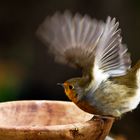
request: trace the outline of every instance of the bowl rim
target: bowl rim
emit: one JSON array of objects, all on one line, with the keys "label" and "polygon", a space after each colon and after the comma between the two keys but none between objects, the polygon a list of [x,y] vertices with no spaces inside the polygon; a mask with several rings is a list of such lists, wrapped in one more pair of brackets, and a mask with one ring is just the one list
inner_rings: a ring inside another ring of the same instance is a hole
[{"label": "bowl rim", "polygon": [[[54,131],[63,130],[61,131],[66,130],[77,128],[80,128],[85,127],[90,125],[89,121],[92,121],[92,119],[94,115],[95,114],[91,114],[84,111],[79,108],[79,109],[87,114],[91,115],[91,118],[89,120],[81,122],[77,123],[79,122],[69,124],[59,125],[50,125],[46,126],[48,125],[44,126],[46,125],[42,126],[44,125],[38,126],[40,125],[34,126],[35,125],[31,126],[26,125],[20,126],[10,126],[12,125],[8,126],[0,125],[0,131],[4,130],[13,131],[24,131],[25,133],[26,129],[28,131],[52,131],[52,130]],[[51,103],[53,102],[61,104],[68,104],[66,103],[73,105],[78,108],[74,103],[70,101],[66,101],[52,100],[17,100],[13,101],[8,101],[2,102],[1,101],[0,106],[4,106],[8,104],[21,103],[27,103],[25,102],[33,103],[31,102],[38,103],[45,103],[43,102]]]}]

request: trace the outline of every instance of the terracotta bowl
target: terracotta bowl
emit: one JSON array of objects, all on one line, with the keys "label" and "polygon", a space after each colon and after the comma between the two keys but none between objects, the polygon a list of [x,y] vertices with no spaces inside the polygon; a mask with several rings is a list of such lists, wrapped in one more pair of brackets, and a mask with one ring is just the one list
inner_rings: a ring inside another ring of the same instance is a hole
[{"label": "terracotta bowl", "polygon": [[77,107],[77,106],[70,102],[56,101],[12,101],[14,102],[10,102],[0,103],[0,140],[96,140],[103,140],[109,132],[112,125],[114,119],[110,117],[104,118],[106,117],[96,117],[94,118],[92,114],[89,114],[83,111]]}]

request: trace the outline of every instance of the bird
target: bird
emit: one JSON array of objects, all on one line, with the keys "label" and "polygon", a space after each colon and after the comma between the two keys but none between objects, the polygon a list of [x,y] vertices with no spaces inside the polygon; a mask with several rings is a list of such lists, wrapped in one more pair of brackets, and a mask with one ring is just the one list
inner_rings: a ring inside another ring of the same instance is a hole
[{"label": "bird", "polygon": [[70,66],[82,69],[82,76],[80,77],[71,78],[60,84],[64,87],[64,91],[70,100],[75,103],[78,107],[86,112],[97,115],[120,117],[124,114],[135,109],[138,105],[140,101],[140,60],[131,68],[131,58],[127,48],[126,44],[122,43],[121,29],[119,27],[119,23],[115,18],[107,17],[106,21],[98,20],[87,15],[82,15],[78,13],[73,14],[69,11],[65,11],[64,13],[57,12],[52,15],[47,17],[42,24],[40,24],[37,30],[37,35],[40,39],[48,47],[48,51],[54,56],[55,61],[63,64],[67,64]]}]

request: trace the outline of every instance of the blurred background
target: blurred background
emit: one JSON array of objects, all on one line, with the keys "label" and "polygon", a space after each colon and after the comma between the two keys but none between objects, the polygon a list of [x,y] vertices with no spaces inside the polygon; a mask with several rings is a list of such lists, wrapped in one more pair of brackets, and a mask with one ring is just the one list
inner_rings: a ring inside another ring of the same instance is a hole
[{"label": "blurred background", "polygon": [[[67,66],[55,63],[52,56],[47,53],[47,48],[41,41],[37,39],[35,33],[40,23],[42,23],[46,16],[52,14],[57,11],[62,11],[69,9],[73,13],[80,12],[82,15],[87,14],[95,18],[105,20],[108,15],[115,17],[119,20],[122,30],[123,42],[126,43],[131,53],[133,63],[134,65],[139,58],[140,60],[140,39],[139,35],[140,27],[140,1],[138,0],[72,0],[28,0],[7,0],[3,1],[1,0],[0,3],[0,101],[23,100],[38,99],[49,100],[68,100],[64,93],[62,88],[57,86],[56,83],[65,81],[67,79],[81,74],[79,70],[73,69]],[[122,136],[122,139],[135,140],[140,140],[139,130],[140,128],[140,106],[135,111],[131,112],[124,116],[113,125],[112,132],[116,135]]]}]

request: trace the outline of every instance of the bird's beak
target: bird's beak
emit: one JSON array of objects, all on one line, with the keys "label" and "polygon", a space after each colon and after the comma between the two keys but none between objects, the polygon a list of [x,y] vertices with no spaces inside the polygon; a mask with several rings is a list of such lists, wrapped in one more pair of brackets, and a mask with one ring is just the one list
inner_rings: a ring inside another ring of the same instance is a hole
[{"label": "bird's beak", "polygon": [[64,83],[57,83],[58,86],[62,86],[64,89]]}]

